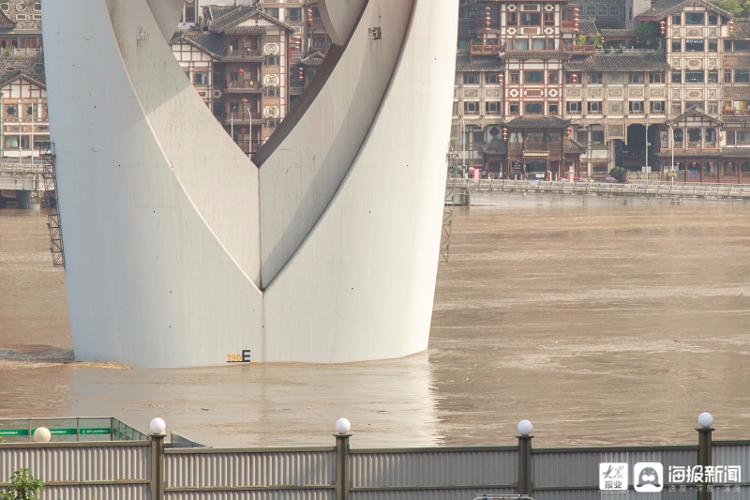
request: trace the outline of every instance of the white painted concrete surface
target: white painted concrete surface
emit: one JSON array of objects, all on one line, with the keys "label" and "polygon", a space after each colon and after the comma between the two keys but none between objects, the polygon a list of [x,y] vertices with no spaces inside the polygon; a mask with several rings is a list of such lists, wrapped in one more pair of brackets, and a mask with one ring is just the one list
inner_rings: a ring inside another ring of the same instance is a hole
[{"label": "white painted concrete surface", "polygon": [[[180,70],[165,41],[169,16],[178,15],[175,0],[61,0],[44,3],[44,34],[52,139],[56,144],[59,201],[67,262],[66,283],[76,357],[85,360],[110,360],[134,366],[163,367],[221,364],[249,349],[254,361],[340,362],[408,355],[426,348],[437,265],[453,85],[457,13],[456,0],[370,0],[334,73],[296,128],[259,170],[246,158],[216,122]],[[327,6],[332,18],[349,15],[335,2]],[[383,40],[371,40],[367,30],[381,23]],[[412,182],[389,183],[395,177]]]}]

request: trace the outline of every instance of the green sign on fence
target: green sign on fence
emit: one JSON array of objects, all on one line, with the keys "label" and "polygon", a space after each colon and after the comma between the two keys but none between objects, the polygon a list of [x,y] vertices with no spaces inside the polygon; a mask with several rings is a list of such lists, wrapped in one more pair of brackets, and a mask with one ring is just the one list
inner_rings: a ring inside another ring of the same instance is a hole
[{"label": "green sign on fence", "polygon": [[[111,428],[80,428],[80,435],[102,435],[111,433]],[[29,436],[29,429],[0,429],[0,436]],[[52,435],[77,435],[77,429],[73,428],[52,428],[54,429],[49,429]]]}]

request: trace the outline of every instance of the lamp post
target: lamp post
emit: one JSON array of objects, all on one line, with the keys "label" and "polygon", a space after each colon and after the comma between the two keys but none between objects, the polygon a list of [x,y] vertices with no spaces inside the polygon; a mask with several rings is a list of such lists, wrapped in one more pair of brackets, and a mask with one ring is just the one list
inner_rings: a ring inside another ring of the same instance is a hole
[{"label": "lamp post", "polygon": [[336,500],[349,500],[350,494],[350,484],[351,484],[349,459],[350,449],[349,440],[350,436],[351,424],[349,420],[345,418],[339,418],[335,424],[335,428],[338,433],[333,435],[336,439],[337,466],[335,487],[336,491]]},{"label": "lamp post", "polygon": [[649,179],[650,175],[649,174],[648,155],[649,157],[649,146],[648,123],[648,113],[645,116],[645,163],[646,185],[648,189]]},{"label": "lamp post", "polygon": [[[706,468],[712,464],[712,433],[714,429],[711,426],[714,420],[712,415],[707,412],[699,414],[698,422],[701,427],[697,428],[699,435],[698,465],[700,465],[705,474]],[[710,483],[706,482],[703,484],[699,485],[698,500],[711,500],[712,496],[710,489]]]},{"label": "lamp post", "polygon": [[166,424],[164,420],[157,417],[152,420],[149,427],[150,431],[151,449],[151,500],[163,500],[165,491],[164,450],[164,440],[166,436]]},{"label": "lamp post", "polygon": [[518,464],[518,484],[517,488],[520,495],[526,495],[531,496],[533,492],[532,469],[532,448],[531,441],[533,437],[531,434],[533,427],[532,423],[528,420],[522,420],[518,422],[517,429],[519,433],[518,438],[519,453]]},{"label": "lamp post", "polygon": [[673,187],[674,179],[674,175],[671,173],[674,172],[675,163],[674,165],[674,131],[672,126],[670,123],[666,123],[670,130],[671,148],[671,156],[670,177],[670,183]]}]

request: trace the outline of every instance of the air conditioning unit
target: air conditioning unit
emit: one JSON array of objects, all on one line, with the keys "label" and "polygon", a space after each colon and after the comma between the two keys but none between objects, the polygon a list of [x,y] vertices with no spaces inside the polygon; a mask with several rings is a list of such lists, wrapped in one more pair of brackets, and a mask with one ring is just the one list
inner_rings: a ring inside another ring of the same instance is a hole
[{"label": "air conditioning unit", "polygon": [[222,98],[223,94],[221,90],[214,90],[213,93],[213,97],[214,99],[218,99]]}]

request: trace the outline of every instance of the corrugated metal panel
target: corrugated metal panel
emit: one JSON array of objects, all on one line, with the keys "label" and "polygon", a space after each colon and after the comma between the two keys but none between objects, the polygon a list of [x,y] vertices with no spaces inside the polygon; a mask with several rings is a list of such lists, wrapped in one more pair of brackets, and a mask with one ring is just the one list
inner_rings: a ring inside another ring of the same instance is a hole
[{"label": "corrugated metal panel", "polygon": [[464,451],[391,453],[358,453],[350,455],[351,465],[352,485],[356,488],[388,487],[500,485],[515,484],[517,480],[517,451],[504,450],[502,451]]},{"label": "corrugated metal panel", "polygon": [[714,445],[712,452],[712,463],[715,465],[736,466],[740,466],[743,474],[743,481],[747,481],[750,476],[750,446],[746,445],[731,445],[727,446],[721,445]]},{"label": "corrugated metal panel", "polygon": [[732,486],[728,489],[722,488],[714,488],[712,496],[712,500],[747,500],[750,496],[750,487],[746,486],[738,488]]},{"label": "corrugated metal panel", "polygon": [[335,490],[312,490],[296,489],[294,490],[250,491],[214,492],[189,492],[185,493],[181,492],[177,494],[167,493],[165,497],[183,500],[288,500],[292,499],[297,500],[335,500]]},{"label": "corrugated metal panel", "polygon": [[322,485],[331,485],[335,483],[335,451],[307,451],[289,452],[262,452],[172,453],[165,455],[165,465],[166,483],[168,488],[181,487],[238,486],[277,486],[292,485],[299,486]]},{"label": "corrugated metal panel", "polygon": [[566,487],[598,486],[598,465],[601,460],[599,452],[564,452],[560,453],[545,453],[533,455],[533,472],[532,479],[535,485],[541,487]]},{"label": "corrugated metal panel", "polygon": [[148,479],[150,475],[150,446],[124,446],[112,447],[104,446],[95,446],[55,448],[51,447],[27,448],[0,448],[0,482],[7,482],[13,472],[21,468],[29,468],[35,476],[45,482],[54,481],[114,481],[132,479]]},{"label": "corrugated metal panel", "polygon": [[83,499],[90,500],[150,500],[150,491],[148,485],[98,485],[93,486],[57,487],[58,486],[49,487],[44,490],[42,497],[45,500],[79,500]]},{"label": "corrugated metal panel", "polygon": [[517,495],[516,490],[503,489],[490,491],[473,489],[469,488],[463,489],[458,489],[440,490],[415,490],[381,491],[351,492],[351,500],[471,500],[485,493],[491,493],[509,495]]},{"label": "corrugated metal panel", "polygon": [[[533,496],[534,500],[601,500],[605,496],[598,490],[570,490],[566,491],[553,491],[535,492]],[[619,492],[616,494],[612,494],[612,498],[622,500]]]}]

